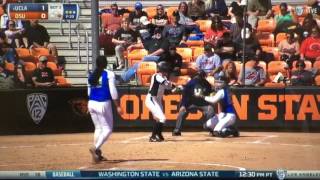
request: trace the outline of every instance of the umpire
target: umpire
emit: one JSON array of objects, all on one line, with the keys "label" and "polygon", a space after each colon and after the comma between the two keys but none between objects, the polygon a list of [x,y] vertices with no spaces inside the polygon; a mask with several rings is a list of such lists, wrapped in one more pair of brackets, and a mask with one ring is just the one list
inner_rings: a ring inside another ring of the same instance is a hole
[{"label": "umpire", "polygon": [[214,109],[212,105],[205,101],[201,98],[195,96],[194,93],[201,90],[203,95],[209,95],[212,91],[211,85],[210,84],[206,79],[206,73],[202,70],[198,72],[198,73],[194,78],[187,83],[183,90],[182,95],[182,100],[181,100],[179,112],[177,120],[175,129],[173,131],[172,136],[181,136],[181,134],[182,122],[185,120],[189,113],[198,110],[202,111],[203,114],[206,119],[206,120],[210,118],[214,115]]}]

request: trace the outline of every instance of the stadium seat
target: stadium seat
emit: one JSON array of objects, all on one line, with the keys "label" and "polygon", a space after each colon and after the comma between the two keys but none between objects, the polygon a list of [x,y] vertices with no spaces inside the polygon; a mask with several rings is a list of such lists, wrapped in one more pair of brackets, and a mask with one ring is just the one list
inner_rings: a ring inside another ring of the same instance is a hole
[{"label": "stadium seat", "polygon": [[141,61],[142,60],[144,56],[148,55],[148,51],[145,49],[135,49],[133,50],[128,53],[128,58],[127,56],[128,61],[128,65],[131,66],[136,63]]},{"label": "stadium seat", "polygon": [[[305,69],[307,70],[311,70],[312,69],[312,65],[311,61],[307,60],[304,61],[306,65]],[[293,71],[297,70],[296,65],[297,61],[293,61],[292,66],[292,71]]]},{"label": "stadium seat", "polygon": [[45,56],[49,56],[50,54],[48,49],[46,48],[32,48],[31,51],[31,55],[36,56],[34,57]]},{"label": "stadium seat", "polygon": [[70,87],[71,85],[72,84],[68,83],[66,79],[62,76],[56,76],[54,77],[55,79],[56,84],[57,82],[57,86],[62,87]]},{"label": "stadium seat", "polygon": [[33,72],[36,68],[36,65],[34,63],[30,62],[25,62],[24,65],[25,71],[25,75],[29,77],[31,77],[31,76]]},{"label": "stadium seat", "polygon": [[275,22],[274,19],[263,19],[258,21],[257,31],[260,32],[267,32],[272,33],[274,31],[276,24],[275,26]]},{"label": "stadium seat", "polygon": [[274,35],[271,33],[258,33],[257,36],[259,42],[261,46],[265,46],[272,47],[274,46]]},{"label": "stadium seat", "polygon": [[267,74],[268,72],[268,81],[265,85],[265,87],[278,87],[280,88],[285,87],[285,84],[281,82],[277,83],[272,82],[277,74],[280,72],[285,77],[287,77],[287,69],[284,67],[288,67],[287,66],[286,62],[282,61],[272,61],[268,63]]},{"label": "stadium seat", "polygon": [[192,53],[192,49],[190,48],[177,48],[177,53],[181,55],[183,60],[183,62],[191,62],[192,60],[192,56],[193,58]]},{"label": "stadium seat", "polygon": [[187,40],[186,43],[188,46],[188,47],[192,48],[195,47],[199,47],[203,48],[204,44],[204,41],[202,40]]},{"label": "stadium seat", "polygon": [[13,63],[7,63],[6,61],[5,65],[5,69],[10,72],[14,72],[15,67]]},{"label": "stadium seat", "polygon": [[287,33],[278,33],[276,37],[276,42],[275,46],[278,47],[279,43],[284,40],[287,39],[286,34]]},{"label": "stadium seat", "polygon": [[262,49],[264,52],[271,53],[274,55],[274,60],[279,61],[280,61],[280,57],[279,48],[277,47],[272,47],[262,46]]},{"label": "stadium seat", "polygon": [[197,57],[203,54],[204,52],[204,48],[202,47],[196,47],[194,48],[193,49],[193,61],[196,61]]},{"label": "stadium seat", "polygon": [[36,58],[33,56],[31,54],[29,50],[30,49],[24,48],[16,48],[16,51],[19,58],[20,59],[26,62],[31,62],[35,63],[37,62],[37,58]]},{"label": "stadium seat", "polygon": [[172,6],[174,7],[168,7],[166,10],[167,15],[169,19],[170,21],[172,16],[173,16],[173,12],[178,10],[178,7]]},{"label": "stadium seat", "polygon": [[149,86],[151,81],[151,76],[155,73],[157,72],[157,64],[154,62],[141,62],[139,68],[137,70],[137,75],[140,85],[145,86]]},{"label": "stadium seat", "polygon": [[187,75],[192,76],[197,73],[197,69],[196,64],[195,62],[184,62],[183,61],[182,66],[180,70],[180,74],[183,75]]},{"label": "stadium seat", "polygon": [[188,81],[192,80],[191,79],[190,76],[185,75],[183,76],[172,76],[170,77],[170,81],[174,83],[176,85],[184,85],[188,83]]},{"label": "stadium seat", "polygon": [[318,86],[320,86],[320,75],[317,75],[315,78],[315,84]]},{"label": "stadium seat", "polygon": [[147,14],[149,19],[153,18],[156,14],[157,12],[157,7],[153,6],[149,7],[147,7],[143,9]]},{"label": "stadium seat", "polygon": [[[278,5],[274,5],[273,7],[272,5],[272,10],[275,15],[281,14],[280,13],[280,6]],[[293,7],[290,5],[288,5],[288,11],[290,11],[290,13]]]},{"label": "stadium seat", "polygon": [[57,65],[53,62],[47,62],[47,67],[51,69],[53,72],[55,76],[60,76],[61,75],[61,71],[58,69]]},{"label": "stadium seat", "polygon": [[199,27],[202,32],[206,32],[208,28],[209,30],[211,27],[211,25],[212,21],[210,20],[199,20],[195,21],[195,22]]}]

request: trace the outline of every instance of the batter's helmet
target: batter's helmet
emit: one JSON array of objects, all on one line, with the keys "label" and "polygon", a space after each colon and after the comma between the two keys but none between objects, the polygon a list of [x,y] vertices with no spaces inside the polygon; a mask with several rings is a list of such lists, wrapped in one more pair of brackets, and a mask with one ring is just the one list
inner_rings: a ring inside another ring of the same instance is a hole
[{"label": "batter's helmet", "polygon": [[163,61],[159,63],[158,63],[157,67],[158,65],[158,71],[161,72],[168,72],[170,68],[170,66],[167,62]]}]

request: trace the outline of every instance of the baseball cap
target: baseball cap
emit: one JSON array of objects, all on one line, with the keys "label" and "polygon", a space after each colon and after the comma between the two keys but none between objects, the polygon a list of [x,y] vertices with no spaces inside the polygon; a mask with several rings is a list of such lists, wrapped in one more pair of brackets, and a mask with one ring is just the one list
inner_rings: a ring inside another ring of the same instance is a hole
[{"label": "baseball cap", "polygon": [[48,61],[48,58],[45,56],[40,56],[39,59],[40,62],[43,62]]},{"label": "baseball cap", "polygon": [[146,16],[142,16],[140,19],[140,23],[144,25],[146,25],[150,24],[150,22]]},{"label": "baseball cap", "polygon": [[143,8],[143,6],[141,2],[136,2],[135,5],[135,9],[138,10],[142,10]]},{"label": "baseball cap", "polygon": [[212,51],[212,47],[213,49],[212,45],[208,44],[204,46],[204,51],[209,52],[207,51]]}]

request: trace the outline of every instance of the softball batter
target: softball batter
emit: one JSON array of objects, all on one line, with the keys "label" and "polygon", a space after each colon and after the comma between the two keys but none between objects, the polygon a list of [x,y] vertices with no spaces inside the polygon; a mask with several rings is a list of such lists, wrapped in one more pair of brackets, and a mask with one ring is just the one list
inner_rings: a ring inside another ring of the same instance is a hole
[{"label": "softball batter", "polygon": [[115,85],[115,77],[114,73],[105,69],[107,65],[107,59],[103,56],[99,56],[96,60],[96,65],[97,67],[92,74],[91,73],[88,79],[89,85],[88,91],[89,97],[88,108],[95,128],[94,135],[94,146],[89,149],[92,156],[93,162],[97,163],[98,162],[107,159],[102,156],[101,147],[106,141],[112,133],[113,123],[112,105],[111,101],[113,101],[119,114],[123,113],[122,112],[118,100],[118,94]]},{"label": "softball batter", "polygon": [[159,142],[164,141],[164,138],[162,134],[163,126],[166,120],[166,118],[164,112],[163,113],[162,99],[164,92],[167,89],[171,89],[173,85],[172,84],[171,82],[167,80],[168,72],[169,68],[169,64],[165,62],[160,62],[158,65],[158,73],[155,73],[151,78],[151,82],[149,90],[147,95],[146,98],[145,104],[152,114],[154,119],[155,119],[153,127],[152,134],[149,140],[151,142]]}]

